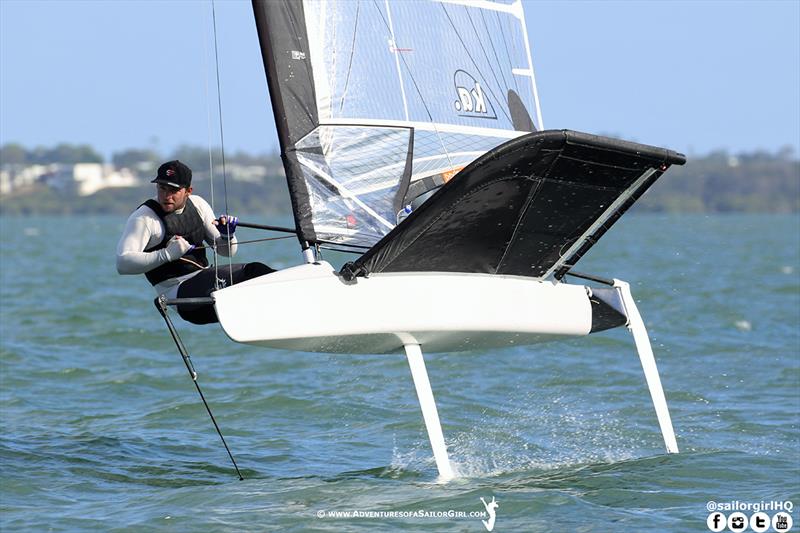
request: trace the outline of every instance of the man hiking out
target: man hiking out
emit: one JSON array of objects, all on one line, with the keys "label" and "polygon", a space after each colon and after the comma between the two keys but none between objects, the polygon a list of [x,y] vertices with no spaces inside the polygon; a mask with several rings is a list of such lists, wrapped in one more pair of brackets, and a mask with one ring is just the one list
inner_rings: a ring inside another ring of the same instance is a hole
[{"label": "man hiking out", "polygon": [[[141,204],[129,217],[117,247],[116,258],[117,271],[122,275],[144,274],[158,293],[170,298],[206,297],[217,288],[274,272],[269,266],[257,262],[210,266],[206,254],[206,242],[223,256],[231,257],[237,252],[237,240],[234,234],[238,219],[227,214],[216,218],[210,205],[202,198],[191,193],[192,170],[177,159],[162,164],[152,182],[156,184],[157,196]],[[212,304],[181,304],[176,308],[183,319],[196,324],[206,324],[218,321]]]}]

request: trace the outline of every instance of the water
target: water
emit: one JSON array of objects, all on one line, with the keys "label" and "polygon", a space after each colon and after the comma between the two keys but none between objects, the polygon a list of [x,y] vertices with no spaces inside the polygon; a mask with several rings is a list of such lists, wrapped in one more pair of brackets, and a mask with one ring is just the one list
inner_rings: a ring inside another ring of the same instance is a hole
[{"label": "water", "polygon": [[[631,337],[624,329],[567,342],[481,353],[432,354],[425,357],[452,459],[461,477],[449,484],[439,484],[409,371],[404,356],[341,356],[284,352],[233,344],[216,327],[179,324],[209,400],[246,479],[239,482],[152,302],[153,293],[142,277],[119,277],[112,258],[124,217],[2,219],[2,394],[0,525],[4,531],[315,531],[486,530],[479,517],[465,515],[485,510],[480,498],[497,500],[495,531],[706,531],[707,502],[800,501],[800,221],[797,216],[684,216],[628,215],[581,263],[579,270],[629,280],[652,339],[682,454],[667,456]],[[296,244],[292,239],[243,247],[244,258],[264,258],[276,268],[296,263]],[[428,516],[316,517],[326,511],[422,512]],[[361,309],[341,308],[357,321]],[[241,239],[263,236],[243,229]]]}]

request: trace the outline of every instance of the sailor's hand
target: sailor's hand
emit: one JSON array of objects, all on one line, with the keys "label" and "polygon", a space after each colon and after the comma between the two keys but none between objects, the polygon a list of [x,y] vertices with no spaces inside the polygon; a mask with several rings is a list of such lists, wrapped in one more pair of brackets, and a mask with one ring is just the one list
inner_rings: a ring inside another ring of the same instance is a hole
[{"label": "sailor's hand", "polygon": [[214,223],[217,227],[220,233],[223,237],[229,238],[233,236],[238,223],[238,217],[224,214],[214,221]]},{"label": "sailor's hand", "polygon": [[166,247],[166,253],[169,261],[175,261],[187,253],[195,248],[195,246],[191,244],[181,236],[177,235],[170,239]]}]

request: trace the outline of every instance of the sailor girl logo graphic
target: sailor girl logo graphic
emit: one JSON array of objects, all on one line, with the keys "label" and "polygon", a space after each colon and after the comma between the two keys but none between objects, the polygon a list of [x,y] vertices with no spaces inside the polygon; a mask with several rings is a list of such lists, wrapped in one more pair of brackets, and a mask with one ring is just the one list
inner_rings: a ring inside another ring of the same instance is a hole
[{"label": "sailor girl logo graphic", "polygon": [[454,108],[459,116],[475,118],[497,119],[496,114],[492,105],[480,83],[470,74],[462,70],[457,70],[454,75],[454,87],[457,98],[454,102]]},{"label": "sailor girl logo graphic", "polygon": [[482,522],[488,531],[491,532],[494,528],[496,516],[495,510],[500,506],[496,501],[494,495],[491,501],[487,503],[482,496],[480,499],[486,509],[489,516],[489,520],[482,520]]}]

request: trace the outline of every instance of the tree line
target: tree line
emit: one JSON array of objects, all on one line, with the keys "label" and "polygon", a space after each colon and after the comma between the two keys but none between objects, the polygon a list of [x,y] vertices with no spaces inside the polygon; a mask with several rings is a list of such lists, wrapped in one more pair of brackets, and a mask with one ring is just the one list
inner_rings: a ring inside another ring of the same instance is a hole
[{"label": "tree line", "polygon": [[[640,212],[800,212],[800,162],[788,147],[775,152],[759,151],[734,154],[721,150],[704,155],[690,157],[685,166],[674,166],[641,198],[634,209]],[[218,167],[222,152],[216,147],[210,155],[207,148],[185,145],[165,156],[149,149],[131,149],[113,153],[111,163],[118,167],[127,167],[142,178],[142,184],[135,187],[104,189],[90,196],[81,197],[68,191],[54,191],[44,184],[0,196],[0,214],[29,213],[60,214],[83,213],[128,213],[154,192],[148,178],[153,176],[158,164],[168,159],[179,159],[195,169],[194,191],[208,198],[211,193],[211,182],[208,175],[209,157]],[[228,204],[239,213],[290,214],[290,203],[279,155],[274,153],[255,155],[239,152],[225,155],[228,165],[260,166],[266,169],[266,177],[258,182],[233,181],[226,184]],[[0,170],[16,166],[57,163],[70,164],[92,162],[101,163],[105,160],[91,146],[63,144],[48,148],[40,147],[29,149],[17,144],[0,145]],[[214,193],[221,196],[221,179],[217,173]]]},{"label": "tree line", "polygon": [[790,148],[784,148],[774,153],[758,151],[733,155],[722,149],[703,156],[689,157],[685,166],[673,166],[641,199],[636,207],[640,210],[666,212],[728,212],[793,213],[800,212],[800,161],[794,158]]},{"label": "tree line", "polygon": [[[107,161],[91,145],[62,143],[52,147],[43,147],[27,148],[17,143],[8,143],[0,146],[0,166],[21,166],[38,164],[45,165],[49,164],[110,163],[119,168],[128,168],[134,171],[148,167],[157,167],[162,162],[178,158],[194,169],[208,168],[210,158],[218,162],[222,160],[222,152],[219,146],[211,149],[189,145],[181,145],[166,156],[153,149],[141,148],[131,148],[112,153],[111,160]],[[274,153],[254,155],[239,151],[231,154],[226,154],[226,160],[243,165],[259,165],[270,168],[280,164],[279,155]]]}]

